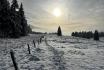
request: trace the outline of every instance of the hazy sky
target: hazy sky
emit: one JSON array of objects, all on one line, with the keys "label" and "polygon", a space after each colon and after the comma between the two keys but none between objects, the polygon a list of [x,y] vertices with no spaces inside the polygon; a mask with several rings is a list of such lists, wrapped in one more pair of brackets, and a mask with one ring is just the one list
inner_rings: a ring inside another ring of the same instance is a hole
[{"label": "hazy sky", "polygon": [[[34,31],[50,32],[54,32],[57,31],[57,27],[60,25],[62,27],[62,31],[66,34],[70,34],[70,32],[75,31],[79,31],[86,30],[86,31],[98,29],[100,31],[104,31],[104,0],[18,0],[19,2],[23,2],[26,15],[27,19],[28,19],[28,23],[31,24],[32,27]],[[61,11],[62,15],[59,17],[55,17],[52,13],[55,8],[59,8]]]}]

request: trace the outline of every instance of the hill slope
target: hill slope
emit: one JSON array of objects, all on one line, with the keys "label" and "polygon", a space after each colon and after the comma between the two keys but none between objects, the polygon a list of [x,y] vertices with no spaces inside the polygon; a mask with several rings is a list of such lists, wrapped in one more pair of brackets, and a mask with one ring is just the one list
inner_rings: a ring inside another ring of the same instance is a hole
[{"label": "hill slope", "polygon": [[[0,70],[14,70],[14,69],[11,58],[9,52],[12,48],[15,53],[16,60],[18,64],[19,69],[22,70],[104,70],[104,41],[103,37],[100,41],[95,41],[86,39],[71,37],[66,36],[60,37],[58,37],[54,35],[47,35],[43,38],[40,38],[43,36],[41,35],[31,35],[26,37],[18,39],[5,39],[7,40],[1,39],[0,42]],[[31,54],[28,54],[28,49],[27,44],[31,45],[30,46],[31,52]],[[33,39],[35,42],[36,46],[34,46]],[[39,39],[42,39],[42,42],[38,42],[41,40]]]}]

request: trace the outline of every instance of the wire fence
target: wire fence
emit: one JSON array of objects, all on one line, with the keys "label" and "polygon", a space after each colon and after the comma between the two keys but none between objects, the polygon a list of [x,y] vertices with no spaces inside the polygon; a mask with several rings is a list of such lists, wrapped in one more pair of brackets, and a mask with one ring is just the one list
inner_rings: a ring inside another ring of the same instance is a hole
[{"label": "wire fence", "polygon": [[[41,43],[42,39],[40,39],[44,37],[43,36],[41,37],[37,40],[36,41],[34,40],[32,41],[33,45],[31,48],[33,51],[35,47],[36,49],[36,45],[37,46]],[[25,52],[26,54],[26,55],[19,59],[17,60],[16,58],[16,62],[20,63],[22,61],[27,57],[29,56],[29,54]],[[7,70],[15,66],[12,64],[11,64],[7,67],[4,68],[7,69]],[[26,48],[27,47],[23,48],[22,49],[27,50],[29,48],[26,49]],[[25,47],[27,45],[26,43]],[[37,45],[36,43],[37,41]],[[35,45],[34,46],[34,44],[35,44]],[[29,51],[27,51],[27,52],[28,52]],[[9,53],[8,52],[8,54],[9,54]]]}]

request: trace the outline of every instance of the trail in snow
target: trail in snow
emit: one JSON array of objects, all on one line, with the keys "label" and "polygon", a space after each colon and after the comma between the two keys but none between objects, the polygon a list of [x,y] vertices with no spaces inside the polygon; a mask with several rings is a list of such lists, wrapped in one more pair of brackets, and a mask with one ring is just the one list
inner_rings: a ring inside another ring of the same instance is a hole
[{"label": "trail in snow", "polygon": [[66,70],[65,67],[65,63],[63,55],[64,55],[64,51],[62,54],[61,51],[56,50],[55,48],[48,44],[47,40],[45,39],[46,46],[48,46],[48,50],[53,53],[52,60],[52,61],[54,65],[53,65],[55,68],[55,70]]}]

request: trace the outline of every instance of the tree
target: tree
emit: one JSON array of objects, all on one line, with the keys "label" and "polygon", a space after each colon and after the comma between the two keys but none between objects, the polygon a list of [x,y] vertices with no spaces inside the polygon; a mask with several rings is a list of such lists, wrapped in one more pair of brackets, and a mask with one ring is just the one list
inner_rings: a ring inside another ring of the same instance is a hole
[{"label": "tree", "polygon": [[20,9],[17,1],[18,0],[13,0],[11,4],[11,8],[8,0],[0,0],[0,37],[3,37],[8,38],[6,37],[18,38],[18,37],[27,35],[28,33],[32,31],[30,27],[29,25],[28,27],[27,21],[24,14],[24,11],[22,3],[21,4]]},{"label": "tree", "polygon": [[9,37],[10,29],[11,29],[10,22],[10,6],[9,1],[5,0],[0,0],[0,37]]},{"label": "tree", "polygon": [[95,30],[94,36],[94,40],[99,40],[99,34],[97,30]]},{"label": "tree", "polygon": [[28,33],[32,33],[32,30],[29,24],[27,28],[28,32],[27,30]]},{"label": "tree", "polygon": [[24,14],[23,4],[21,2],[21,5],[19,11],[20,18],[20,22],[22,29],[21,27],[22,34],[20,35],[24,36],[27,35],[28,31],[28,26],[27,21]]},{"label": "tree", "polygon": [[58,28],[57,34],[58,36],[62,36],[62,33],[60,25]]},{"label": "tree", "polygon": [[76,33],[72,32],[71,36],[75,36],[75,34]]},{"label": "tree", "polygon": [[12,2],[11,9],[12,13],[16,11],[18,11],[19,7],[17,0],[13,0]]},{"label": "tree", "polygon": [[19,10],[19,6],[17,0],[13,0],[12,2],[11,9],[11,14],[12,24],[11,25],[13,29],[12,28],[12,32],[11,37],[15,37],[16,38],[20,37],[21,33],[21,29],[20,20]]}]

